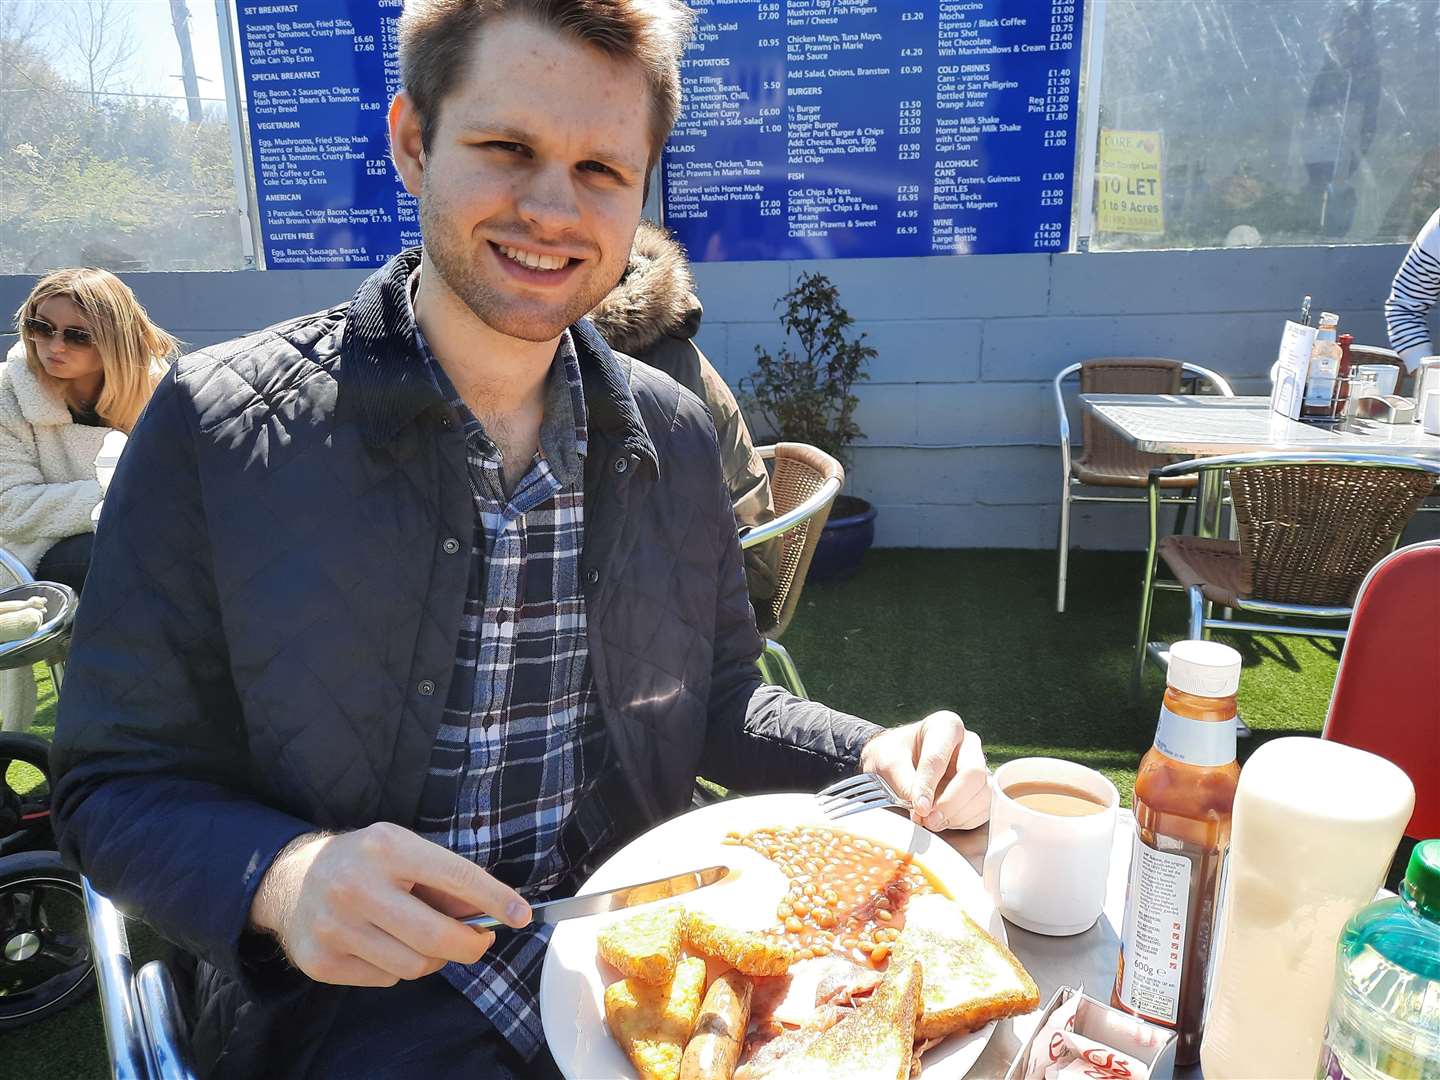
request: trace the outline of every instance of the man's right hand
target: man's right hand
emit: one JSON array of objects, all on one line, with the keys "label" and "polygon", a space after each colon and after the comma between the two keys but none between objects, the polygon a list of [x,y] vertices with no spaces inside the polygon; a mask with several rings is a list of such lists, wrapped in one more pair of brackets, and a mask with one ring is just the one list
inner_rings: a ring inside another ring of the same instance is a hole
[{"label": "man's right hand", "polygon": [[251,907],[251,926],[276,936],[292,964],[315,981],[354,986],[391,986],[403,979],[417,979],[438,971],[446,962],[475,963],[494,941],[494,934],[464,925],[457,917],[486,913],[517,929],[530,922],[530,908],[520,895],[466,859],[399,826],[382,822],[345,834],[312,833],[295,839],[280,852],[262,880]]}]

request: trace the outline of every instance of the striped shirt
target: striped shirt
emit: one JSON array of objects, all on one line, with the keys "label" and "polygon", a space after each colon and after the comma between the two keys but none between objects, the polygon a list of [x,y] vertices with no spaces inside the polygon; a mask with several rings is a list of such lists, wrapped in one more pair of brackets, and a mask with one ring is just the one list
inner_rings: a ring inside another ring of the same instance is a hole
[{"label": "striped shirt", "polygon": [[1396,274],[1385,306],[1388,334],[1392,348],[1398,352],[1409,370],[1414,370],[1423,358],[1435,354],[1427,321],[1428,314],[1440,298],[1440,209],[1436,210],[1420,231]]},{"label": "striped shirt", "polygon": [[[567,330],[547,378],[539,450],[524,477],[507,496],[502,485],[501,453],[463,402],[416,327],[416,344],[435,387],[462,418],[475,514],[466,602],[450,687],[420,803],[416,832],[468,858],[536,903],[554,892],[569,893],[616,831],[597,783],[606,769],[609,746],[589,664],[584,598],[578,577],[584,533],[583,464],[587,447],[586,412],[578,360]],[[447,980],[477,1006],[519,1053],[530,1059],[544,1043],[538,1001],[539,974],[550,932],[544,927],[499,931],[493,948],[475,965],[450,964],[442,971]]]}]

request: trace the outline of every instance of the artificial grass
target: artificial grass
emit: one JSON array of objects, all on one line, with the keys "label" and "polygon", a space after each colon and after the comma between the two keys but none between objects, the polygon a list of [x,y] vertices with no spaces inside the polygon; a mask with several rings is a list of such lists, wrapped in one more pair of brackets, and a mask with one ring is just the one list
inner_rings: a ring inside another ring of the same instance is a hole
[{"label": "artificial grass", "polygon": [[[955,708],[982,737],[991,764],[1030,754],[1054,755],[1090,764],[1114,780],[1128,806],[1139,759],[1151,743],[1163,680],[1152,665],[1137,698],[1128,689],[1138,596],[1141,555],[1077,552],[1072,561],[1068,612],[1053,612],[1054,555],[1048,552],[895,550],[871,552],[859,577],[832,586],[807,585],[795,621],[784,637],[812,697],[885,725],[904,724],[938,708]],[[1299,638],[1219,635],[1239,649],[1246,663],[1240,690],[1240,710],[1257,735],[1242,744],[1242,758],[1267,738],[1289,733],[1319,733],[1334,680],[1339,648],[1333,643]],[[49,1021],[0,1036],[0,1075],[10,1080],[103,1080],[107,1075],[97,1006],[93,999]],[[1173,594],[1159,596],[1151,638],[1176,638],[1184,631],[1182,600]],[[44,677],[34,732],[47,735],[53,732],[54,698]]]}]

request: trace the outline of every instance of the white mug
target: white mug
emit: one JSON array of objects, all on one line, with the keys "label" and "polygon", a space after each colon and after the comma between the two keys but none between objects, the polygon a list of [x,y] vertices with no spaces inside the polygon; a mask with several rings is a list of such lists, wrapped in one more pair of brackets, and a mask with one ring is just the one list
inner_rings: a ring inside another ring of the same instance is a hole
[{"label": "white mug", "polygon": [[[1118,789],[1103,774],[1079,764],[1054,758],[1017,758],[998,767],[991,778],[992,796],[988,844],[983,873],[985,886],[1004,918],[1027,930],[1053,937],[1082,933],[1096,923],[1103,909],[1119,801]],[[1023,805],[1005,792],[1025,782],[1052,783],[1082,791],[1102,806],[1099,812],[1076,816],[1063,816]]]}]

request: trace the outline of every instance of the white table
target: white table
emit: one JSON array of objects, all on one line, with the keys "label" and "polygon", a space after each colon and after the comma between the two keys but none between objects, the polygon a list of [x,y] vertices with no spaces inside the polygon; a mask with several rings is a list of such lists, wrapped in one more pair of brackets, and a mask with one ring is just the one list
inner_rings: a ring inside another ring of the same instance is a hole
[{"label": "white table", "polygon": [[[1104,910],[1096,925],[1086,932],[1068,937],[1047,937],[1005,922],[1010,948],[1026,967],[1039,988],[1042,1008],[1061,984],[1084,988],[1090,996],[1107,1002],[1114,983],[1135,827],[1133,813],[1122,809],[1119,813],[1108,878]],[[1003,1076],[1011,1060],[1038,1027],[1040,1011],[1001,1022],[966,1080],[994,1080]],[[980,874],[988,838],[987,826],[966,832],[950,831],[943,836]],[[1176,1068],[1175,1076],[1184,1080],[1197,1080],[1203,1076],[1199,1065]]]},{"label": "white table", "polygon": [[[1080,395],[1082,403],[1143,453],[1208,457],[1257,452],[1329,452],[1419,458],[1440,462],[1440,436],[1427,434],[1418,423],[1387,424],[1355,417],[1336,424],[1301,423],[1271,412],[1268,398],[1189,395],[1088,395]],[[1202,536],[1219,536],[1222,483],[1218,471],[1202,472],[1198,476],[1196,534]]]},{"label": "white table", "polygon": [[1321,425],[1297,422],[1269,411],[1269,398],[1190,395],[1090,395],[1081,395],[1081,402],[1142,451],[1147,453],[1213,456],[1263,451],[1339,452],[1418,457],[1440,461],[1440,436],[1426,434],[1419,423],[1386,424],[1354,417],[1336,424]]}]

